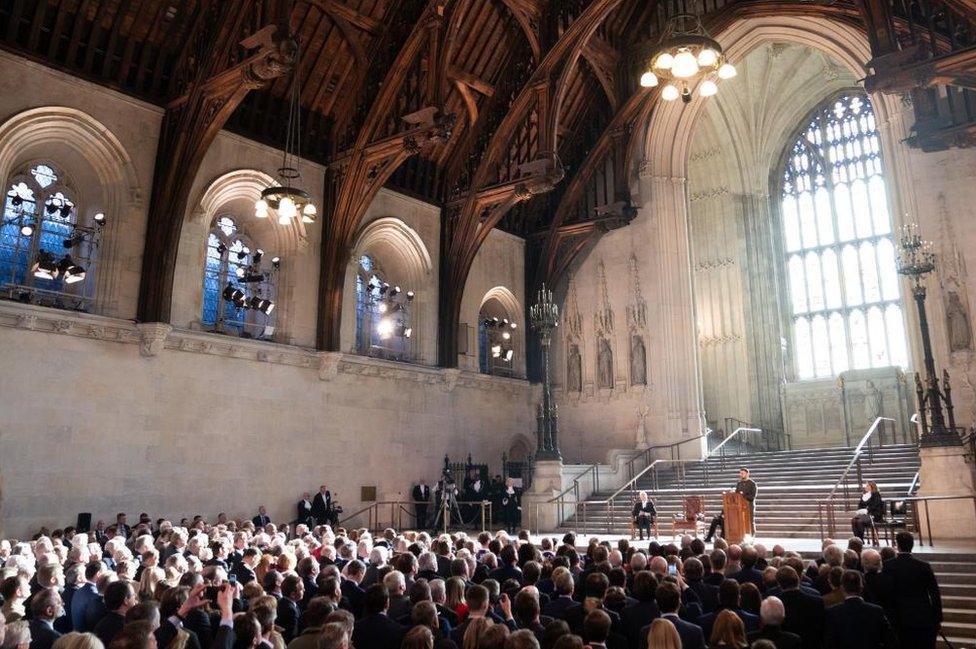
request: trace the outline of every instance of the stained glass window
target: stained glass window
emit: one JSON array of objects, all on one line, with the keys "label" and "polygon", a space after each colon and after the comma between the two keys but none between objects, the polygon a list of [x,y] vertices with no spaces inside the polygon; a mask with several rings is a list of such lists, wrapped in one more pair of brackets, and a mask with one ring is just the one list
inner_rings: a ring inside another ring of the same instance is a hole
[{"label": "stained glass window", "polygon": [[[5,296],[28,300],[35,304],[82,310],[87,309],[94,285],[93,279],[100,231],[96,224],[79,224],[77,207],[59,172],[50,164],[41,163],[23,170],[10,180],[4,198],[2,219],[0,223],[0,288]],[[53,277],[34,272],[35,267],[46,264],[58,267]],[[84,274],[73,273],[70,279],[65,272],[68,268],[82,269]]]},{"label": "stained glass window", "polygon": [[[277,302],[276,270],[266,254],[256,248],[252,250],[239,235],[236,222],[228,216],[221,216],[216,219],[208,237],[203,286],[203,302],[201,322],[219,332],[256,338],[270,338],[274,331],[275,311],[264,312],[248,306],[250,298],[257,297]],[[238,290],[249,299],[246,303],[225,298],[224,292]]]},{"label": "stained glass window", "polygon": [[787,275],[792,311],[795,360],[798,379],[829,378],[849,369],[907,365],[907,347],[901,293],[897,275],[890,213],[887,203],[879,136],[870,100],[863,94],[851,92],[829,101],[815,110],[789,150],[782,176],[781,209]]}]

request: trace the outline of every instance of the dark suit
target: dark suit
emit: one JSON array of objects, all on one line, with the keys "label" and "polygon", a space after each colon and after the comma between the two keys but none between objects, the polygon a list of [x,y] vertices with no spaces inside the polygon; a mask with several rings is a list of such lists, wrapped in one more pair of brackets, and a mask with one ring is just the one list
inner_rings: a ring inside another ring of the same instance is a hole
[{"label": "dark suit", "polygon": [[125,617],[116,612],[112,611],[107,613],[93,628],[93,632],[102,642],[107,647],[121,630],[125,623]]},{"label": "dark suit", "polygon": [[[567,610],[564,619],[569,626],[572,632],[578,635],[583,635],[583,626],[584,620],[587,614],[582,604],[577,604]],[[611,633],[623,635],[623,629],[620,615],[602,605],[602,602],[598,607],[606,613],[611,619]]]},{"label": "dark suit", "polygon": [[285,596],[278,600],[276,625],[281,627],[284,641],[288,643],[298,635],[299,629],[300,610],[296,602]]},{"label": "dark suit", "polygon": [[560,595],[551,600],[547,605],[542,608],[542,614],[558,619],[565,619],[566,611],[578,604],[570,595]]},{"label": "dark suit", "polygon": [[303,499],[299,501],[296,506],[296,523],[310,525],[312,524],[312,512],[311,514],[312,507],[311,503]]},{"label": "dark suit", "polygon": [[[156,640],[158,649],[166,649],[176,637],[179,629],[167,619],[162,621],[160,626],[154,633]],[[191,630],[183,628],[187,632],[188,638],[185,649],[201,649],[200,641],[195,633]],[[227,627],[221,627],[221,633],[218,634],[218,639],[222,638],[226,638],[226,631]],[[233,645],[233,632],[230,628],[231,636],[231,644],[225,647],[225,649],[231,649]],[[216,649],[222,645],[216,642],[212,645],[211,649]]]},{"label": "dark suit", "polygon": [[97,590],[94,584],[86,582],[77,588],[71,599],[70,612],[71,621],[73,630],[80,632],[85,632],[90,630],[86,625],[86,612],[90,603],[97,599],[98,595]]},{"label": "dark suit", "polygon": [[36,619],[32,619],[29,624],[31,638],[30,649],[50,649],[55,640],[62,635],[53,628],[50,623]]},{"label": "dark suit", "polygon": [[621,612],[621,621],[623,634],[627,639],[629,646],[634,649],[638,647],[642,636],[646,638],[646,633],[641,631],[661,614],[655,601],[650,601],[637,601],[633,604],[625,607]]},{"label": "dark suit", "polygon": [[331,492],[326,491],[324,497],[321,492],[315,494],[313,498],[311,514],[315,519],[317,524],[325,524],[328,520],[331,514],[332,508],[332,501]]},{"label": "dark suit", "polygon": [[903,646],[923,649],[934,647],[938,629],[943,620],[941,597],[939,587],[929,564],[914,558],[910,553],[900,553],[897,557],[886,562],[881,573],[890,581],[890,606]]},{"label": "dark suit", "polygon": [[391,618],[395,620],[405,615],[409,615],[413,606],[406,595],[395,596],[397,595],[391,595],[389,600],[388,615]]},{"label": "dark suit", "polygon": [[779,626],[767,626],[758,631],[747,634],[750,644],[761,639],[766,639],[772,641],[777,649],[802,649],[802,641],[798,634],[784,631]]},{"label": "dark suit", "polygon": [[656,511],[653,502],[649,500],[643,504],[639,499],[634,505],[632,511],[632,519],[640,534],[640,539],[643,540],[645,528],[650,537],[651,526],[655,519],[656,515]]},{"label": "dark suit", "polygon": [[[463,638],[472,619],[470,617],[457,627],[453,629],[450,635],[450,639],[459,647],[463,645]],[[489,613],[488,617],[492,618],[497,623],[502,623],[509,627],[511,633],[519,629],[514,621],[515,620],[507,620],[503,622],[499,622]]]},{"label": "dark suit", "polygon": [[741,494],[748,503],[750,511],[751,525],[752,534],[755,535],[755,502],[758,492],[758,488],[755,482],[749,478],[738,481],[735,487],[735,492]]},{"label": "dark suit", "polygon": [[236,575],[238,581],[242,586],[256,580],[256,574],[251,568],[242,562],[236,564],[232,572]]},{"label": "dark suit", "polygon": [[348,600],[350,607],[352,613],[358,618],[362,616],[365,597],[365,591],[359,585],[352,581],[347,579],[342,579],[340,586],[342,596]]},{"label": "dark suit", "polygon": [[399,649],[403,637],[407,629],[403,626],[384,614],[373,614],[360,620],[355,623],[352,640],[353,646],[374,649]]},{"label": "dark suit", "polygon": [[508,579],[515,579],[519,584],[521,586],[524,580],[522,570],[513,565],[504,565],[490,572],[489,578],[496,580],[499,584],[503,584]]},{"label": "dark suit", "polygon": [[[682,649],[706,649],[706,641],[701,627],[681,619],[673,613],[663,615],[662,618],[667,620],[673,624],[677,630],[681,641]],[[650,627],[649,624],[640,631],[640,642],[638,649],[647,649],[647,638]]]},{"label": "dark suit", "polygon": [[416,504],[415,505],[416,526],[421,529],[426,527],[428,512],[428,504],[430,500],[431,492],[429,486],[417,484],[413,487],[412,494],[412,498]]},{"label": "dark suit", "polygon": [[[841,604],[826,610],[826,628],[824,644],[826,649],[892,649],[898,646],[894,633],[881,607],[866,602],[860,597],[850,597]],[[915,649],[920,646],[905,642],[906,649]]]},{"label": "dark suit", "polygon": [[783,602],[786,616],[781,629],[799,635],[804,649],[819,649],[822,643],[825,615],[824,603],[821,597],[796,589],[792,589],[778,594],[779,599]]},{"label": "dark suit", "polygon": [[266,525],[271,523],[271,519],[266,515],[260,515],[260,514],[252,518],[252,523],[257,527],[263,527]]},{"label": "dark suit", "polygon": [[719,602],[718,595],[719,591],[718,587],[704,582],[704,580],[686,580],[689,590],[695,593],[701,606],[703,613],[709,613],[715,610],[719,607]]},{"label": "dark suit", "polygon": [[729,576],[729,578],[734,579],[740,584],[747,583],[751,583],[757,586],[761,594],[765,589],[765,585],[762,572],[754,568],[744,568]]}]

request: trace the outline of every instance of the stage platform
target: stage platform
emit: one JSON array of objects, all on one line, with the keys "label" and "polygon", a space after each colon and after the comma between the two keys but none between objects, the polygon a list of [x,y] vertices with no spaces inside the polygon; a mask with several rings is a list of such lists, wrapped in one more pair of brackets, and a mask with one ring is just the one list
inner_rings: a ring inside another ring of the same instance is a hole
[{"label": "stage platform", "polygon": [[[786,538],[764,537],[760,535],[753,542],[763,544],[769,551],[777,544],[787,549],[807,554],[820,553],[823,540],[815,538]],[[965,554],[976,555],[976,540],[951,540],[941,541],[936,539],[933,547],[928,544],[920,545],[916,537],[915,554]],[[588,546],[591,537],[595,537],[602,541],[609,541],[614,545],[622,538],[630,539],[631,545],[640,548],[646,548],[649,542],[648,538],[643,541],[632,539],[627,533],[622,534],[576,534],[576,546],[584,551]],[[531,533],[531,540],[537,545],[543,537],[555,538],[558,544],[566,532],[553,532],[549,533]],[[670,535],[661,535],[649,540],[656,540],[663,545],[671,543],[679,544],[681,539]],[[839,545],[846,547],[848,536],[835,538]],[[708,550],[712,548],[712,543],[707,543]]]}]

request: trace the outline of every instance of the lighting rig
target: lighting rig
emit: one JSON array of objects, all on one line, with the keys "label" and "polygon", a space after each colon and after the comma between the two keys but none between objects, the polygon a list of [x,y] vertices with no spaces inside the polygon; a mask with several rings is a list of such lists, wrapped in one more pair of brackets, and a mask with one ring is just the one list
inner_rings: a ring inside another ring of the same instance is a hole
[{"label": "lighting rig", "polygon": [[401,287],[384,282],[380,283],[374,278],[367,286],[368,292],[373,298],[375,311],[381,315],[380,319],[375,323],[376,332],[383,341],[394,337],[408,340],[412,335],[412,328],[409,321],[409,307],[416,295],[412,290],[403,291]]},{"label": "lighting rig", "polygon": [[[238,266],[235,272],[238,282],[250,288],[255,285],[254,292],[251,296],[230,280],[222,293],[223,300],[233,303],[237,309],[250,309],[261,312],[266,315],[270,315],[276,306],[275,302],[268,297],[263,296],[261,285],[274,279],[280,269],[281,259],[277,255],[271,259],[271,269],[263,270],[261,266],[265,253],[262,249],[258,249],[252,254],[249,248],[245,247],[236,253],[238,261],[243,261],[251,254],[251,263],[247,266]],[[221,243],[218,247],[218,253],[222,255],[227,248]]]},{"label": "lighting rig", "polygon": [[507,362],[511,362],[514,356],[513,335],[513,331],[517,328],[517,324],[507,318],[489,317],[484,319],[483,324],[488,333],[489,342],[492,358],[500,358]]}]

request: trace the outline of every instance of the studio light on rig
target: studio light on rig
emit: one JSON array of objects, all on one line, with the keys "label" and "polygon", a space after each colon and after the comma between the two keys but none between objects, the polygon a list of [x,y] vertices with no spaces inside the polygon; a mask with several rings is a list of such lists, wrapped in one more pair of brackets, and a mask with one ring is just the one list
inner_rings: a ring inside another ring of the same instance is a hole
[{"label": "studio light on rig", "polygon": [[282,152],[282,163],[277,172],[277,184],[263,190],[260,197],[255,203],[255,217],[260,218],[268,218],[274,213],[280,225],[288,225],[298,218],[304,223],[314,223],[317,216],[317,208],[312,202],[310,193],[299,186],[301,179],[300,165],[301,155],[301,110],[300,101],[302,86],[300,75],[302,68],[300,47],[296,46],[297,50],[292,68],[291,93],[289,100],[289,112],[287,121],[285,142]]},{"label": "studio light on rig", "polygon": [[66,255],[58,262],[58,269],[65,284],[71,284],[82,281],[86,278],[86,270],[81,266],[75,263],[72,259],[70,255]]},{"label": "studio light on rig", "polygon": [[52,254],[45,250],[39,250],[35,263],[32,268],[32,273],[35,278],[50,280],[56,279],[60,272]]},{"label": "studio light on rig", "polygon": [[714,96],[718,91],[718,80],[727,80],[736,76],[735,67],[727,60],[720,44],[707,32],[698,16],[684,13],[676,15],[669,20],[657,45],[650,56],[647,68],[640,77],[640,85],[646,88],[655,87],[663,83],[661,98],[666,101],[674,101],[680,97],[684,103],[690,103],[696,90],[700,97]]}]

